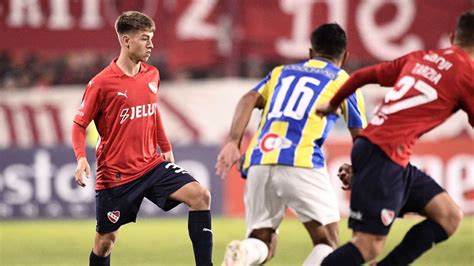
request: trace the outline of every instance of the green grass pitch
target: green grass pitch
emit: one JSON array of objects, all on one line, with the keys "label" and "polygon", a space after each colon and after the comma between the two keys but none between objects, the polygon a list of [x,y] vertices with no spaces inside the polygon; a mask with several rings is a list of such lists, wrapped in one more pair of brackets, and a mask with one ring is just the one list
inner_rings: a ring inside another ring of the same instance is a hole
[{"label": "green grass pitch", "polygon": [[[87,265],[89,253],[91,249],[95,232],[95,220],[60,220],[56,221],[0,221],[0,265]],[[160,219],[140,219],[137,224],[129,224],[123,227],[119,234],[117,243],[112,254],[112,265],[194,265],[192,249],[188,236],[186,219],[162,218]],[[431,250],[418,260],[414,265],[474,265],[474,217],[465,217],[460,228],[452,238]],[[276,257],[265,265],[301,265],[305,258],[312,248],[310,240],[304,228],[297,220],[292,218],[284,220],[280,230]],[[245,226],[243,219],[214,218],[213,222],[214,240],[214,265],[220,265],[226,244],[232,239],[240,239],[244,236]],[[414,218],[395,221],[384,250],[384,255],[396,244],[410,227],[420,219]],[[350,232],[347,228],[347,220],[342,220],[341,225],[341,244],[350,239]]]}]

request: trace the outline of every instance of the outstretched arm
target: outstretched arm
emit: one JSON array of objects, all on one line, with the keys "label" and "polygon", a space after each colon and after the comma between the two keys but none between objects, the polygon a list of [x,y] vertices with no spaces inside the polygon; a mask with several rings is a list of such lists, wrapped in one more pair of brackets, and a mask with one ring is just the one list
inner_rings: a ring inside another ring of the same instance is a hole
[{"label": "outstretched arm", "polygon": [[331,113],[335,113],[342,101],[348,97],[359,88],[367,84],[379,84],[383,86],[394,86],[403,67],[412,54],[408,54],[392,61],[380,63],[376,65],[363,68],[354,72],[351,76],[329,102],[321,105],[316,108],[316,114],[321,117]]},{"label": "outstretched arm", "polygon": [[242,137],[249,121],[254,108],[264,106],[264,100],[257,91],[250,91],[243,96],[238,103],[233,118],[230,132],[217,158],[216,169],[216,174],[224,178],[226,177],[232,166],[240,161],[240,146]]},{"label": "outstretched arm", "polygon": [[349,79],[342,86],[329,102],[316,107],[316,114],[321,117],[337,111],[337,109],[344,99],[345,99],[355,92],[357,89],[367,84],[374,83],[378,83],[378,80],[376,72],[376,66],[369,67],[363,68],[353,73]]}]

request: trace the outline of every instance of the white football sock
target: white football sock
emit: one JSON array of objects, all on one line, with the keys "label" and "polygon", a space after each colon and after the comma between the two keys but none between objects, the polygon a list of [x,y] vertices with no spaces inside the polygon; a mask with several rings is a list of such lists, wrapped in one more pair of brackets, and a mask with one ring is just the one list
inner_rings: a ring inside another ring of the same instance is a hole
[{"label": "white football sock", "polygon": [[269,250],[268,249],[267,245],[262,241],[258,239],[254,238],[248,238],[241,241],[241,243],[247,252],[247,261],[246,259],[247,265],[249,265],[260,264],[264,262],[268,255]]},{"label": "white football sock", "polygon": [[303,264],[303,266],[319,266],[326,256],[330,254],[334,249],[330,246],[325,244],[319,244],[314,247],[312,251],[308,256]]}]

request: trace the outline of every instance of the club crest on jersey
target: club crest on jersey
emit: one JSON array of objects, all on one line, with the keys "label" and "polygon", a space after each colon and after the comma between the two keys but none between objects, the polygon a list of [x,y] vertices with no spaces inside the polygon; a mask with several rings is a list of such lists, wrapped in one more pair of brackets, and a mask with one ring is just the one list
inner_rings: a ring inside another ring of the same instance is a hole
[{"label": "club crest on jersey", "polygon": [[110,222],[115,223],[119,220],[120,216],[120,211],[111,211],[107,213],[107,216]]},{"label": "club crest on jersey", "polygon": [[395,212],[392,210],[386,209],[382,209],[381,214],[381,219],[382,223],[386,226],[390,225],[393,221],[395,217]]},{"label": "club crest on jersey", "polygon": [[279,136],[278,134],[272,133],[267,133],[267,134],[263,136],[262,140],[260,142],[260,150],[265,153],[270,152],[276,149],[281,149],[290,148],[292,143],[291,140],[288,139],[284,137]]},{"label": "club crest on jersey", "polygon": [[155,94],[157,93],[158,89],[157,83],[155,82],[149,82],[148,85],[149,89]]}]

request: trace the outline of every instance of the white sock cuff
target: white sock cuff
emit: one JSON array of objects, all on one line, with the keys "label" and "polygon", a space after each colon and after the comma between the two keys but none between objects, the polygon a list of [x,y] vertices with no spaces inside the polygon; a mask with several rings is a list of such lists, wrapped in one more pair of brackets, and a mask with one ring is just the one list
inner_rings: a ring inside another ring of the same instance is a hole
[{"label": "white sock cuff", "polygon": [[267,245],[262,241],[258,239],[254,238],[248,238],[241,241],[247,252],[249,261],[250,260],[254,260],[255,265],[256,264],[260,264],[264,262],[268,255],[269,251]]},{"label": "white sock cuff", "polygon": [[320,265],[326,256],[333,252],[334,249],[330,246],[326,244],[319,244],[314,247],[312,251],[308,256],[303,264],[303,266],[316,265]]}]

